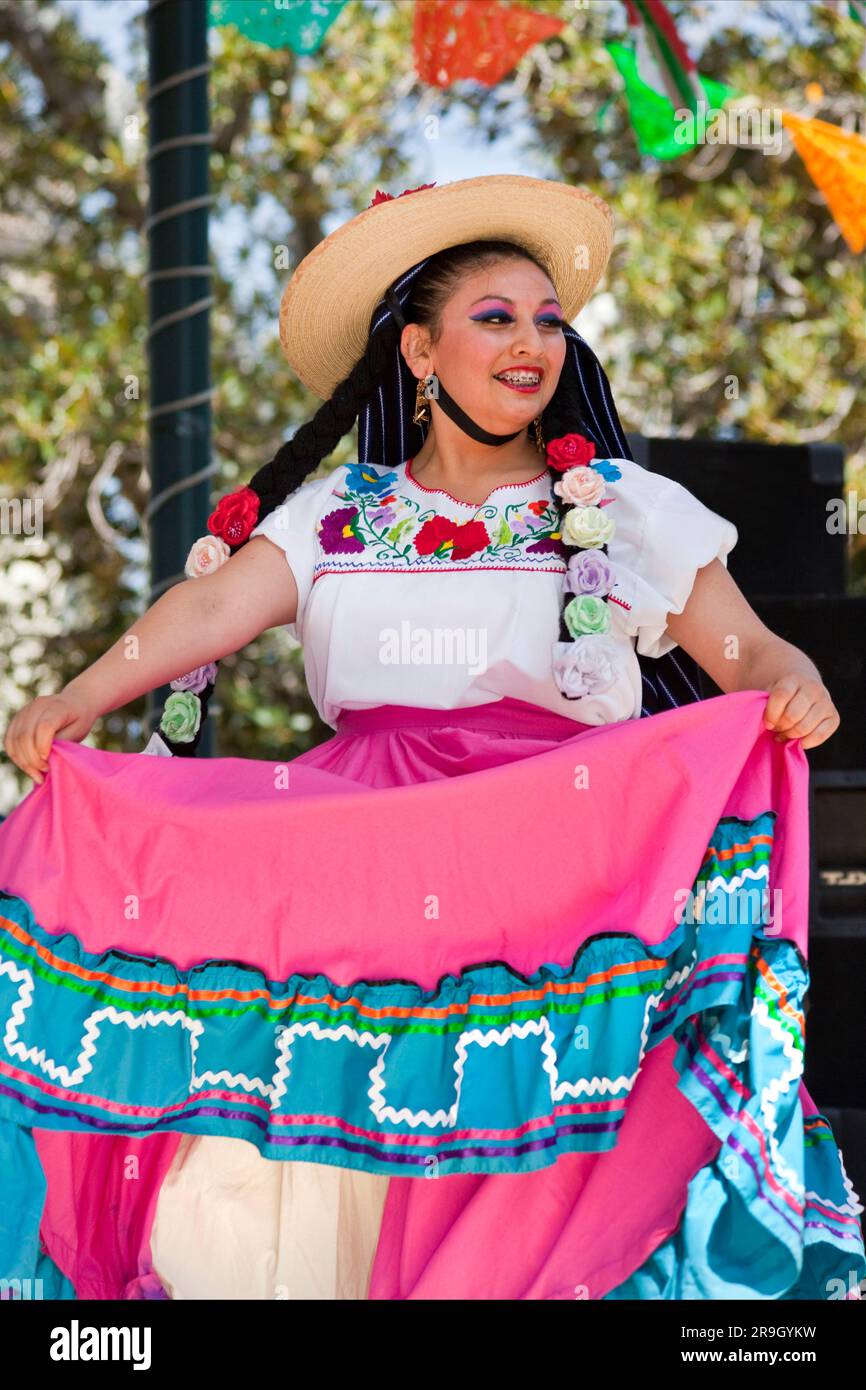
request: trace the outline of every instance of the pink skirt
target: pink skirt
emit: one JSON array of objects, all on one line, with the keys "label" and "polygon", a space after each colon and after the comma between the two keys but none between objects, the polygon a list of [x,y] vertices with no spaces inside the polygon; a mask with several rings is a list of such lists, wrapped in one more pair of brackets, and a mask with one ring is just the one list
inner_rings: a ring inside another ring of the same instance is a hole
[{"label": "pink skirt", "polygon": [[15,1277],[43,1279],[49,1297],[166,1298],[149,1243],[161,1192],[189,1135],[242,1140],[278,1164],[321,1165],[388,1180],[372,1242],[367,1298],[853,1298],[866,1272],[859,1203],[828,1125],[803,1087],[803,997],[808,980],[808,764],[799,744],[778,744],[760,722],[767,694],[748,690],[617,726],[586,727],[513,699],[453,712],[392,707],[344,713],[336,736],[291,762],[141,758],[56,741],[46,777],[0,827],[0,925],[9,1004],[5,1056],[0,1057],[0,1167],[17,1216],[0,1230],[0,1261]]}]

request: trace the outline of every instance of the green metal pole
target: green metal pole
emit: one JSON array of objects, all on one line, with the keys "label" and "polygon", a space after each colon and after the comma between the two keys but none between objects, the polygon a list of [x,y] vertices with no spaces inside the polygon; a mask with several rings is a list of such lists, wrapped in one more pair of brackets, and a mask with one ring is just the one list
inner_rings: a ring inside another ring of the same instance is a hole
[{"label": "green metal pole", "polygon": [[[151,499],[147,510],[151,556],[151,604],[171,585],[184,579],[183,567],[192,543],[207,532],[207,518],[211,510],[210,477],[217,469],[211,458],[211,400],[209,348],[210,268],[208,259],[209,183],[208,19],[207,0],[149,0],[147,15],[148,43],[148,154],[150,199],[147,223],[149,307],[148,356],[150,379],[149,427]],[[148,695],[147,735],[157,728],[170,687],[166,685]],[[206,721],[198,751],[204,755],[214,755],[213,718]]]}]

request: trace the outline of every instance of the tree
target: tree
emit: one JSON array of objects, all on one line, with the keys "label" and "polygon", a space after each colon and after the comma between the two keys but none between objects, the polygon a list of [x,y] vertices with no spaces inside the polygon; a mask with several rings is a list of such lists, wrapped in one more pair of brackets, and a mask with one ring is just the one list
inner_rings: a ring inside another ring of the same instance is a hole
[{"label": "tree", "polygon": [[[626,427],[650,433],[841,441],[849,451],[849,485],[865,484],[862,263],[848,251],[798,155],[704,149],[667,165],[640,157],[622,101],[614,101],[600,130],[597,115],[619,85],[604,40],[623,37],[621,6],[533,0],[533,7],[567,20],[561,35],[530,50],[509,79],[491,90],[465,81],[445,90],[422,88],[412,72],[412,3],[349,0],[318,54],[303,58],[250,43],[231,29],[220,29],[211,75],[214,244],[239,216],[244,244],[217,260],[212,314],[213,445],[221,466],[215,497],[247,480],[319,403],[292,376],[279,350],[275,314],[287,272],[277,268],[282,247],[293,266],[335,225],[367,205],[376,187],[396,192],[430,179],[423,145],[454,110],[463,111],[499,172],[496,142],[503,131],[525,130],[526,171],[592,187],[613,205],[619,229],[607,281],[585,312],[593,344],[608,367]],[[5,346],[0,414],[0,500],[42,499],[43,540],[0,530],[6,620],[0,627],[0,699],[4,724],[28,698],[55,690],[98,657],[138,617],[146,601],[147,402],[143,223],[147,204],[144,22],[131,20],[136,89],[120,93],[103,54],[55,4],[0,4],[0,328]],[[822,84],[814,114],[838,123],[862,112],[861,29],[828,7],[670,4],[677,21],[693,27],[700,70],[775,108],[802,110],[806,83]],[[326,736],[304,689],[300,654],[280,633],[265,635],[221,664],[219,750],[224,755],[286,758]],[[98,721],[90,740],[105,749],[141,749],[143,699]],[[7,808],[30,783],[9,771],[0,795]],[[866,537],[853,541],[857,585],[866,590]],[[352,457],[355,443],[347,438],[321,471]]]}]

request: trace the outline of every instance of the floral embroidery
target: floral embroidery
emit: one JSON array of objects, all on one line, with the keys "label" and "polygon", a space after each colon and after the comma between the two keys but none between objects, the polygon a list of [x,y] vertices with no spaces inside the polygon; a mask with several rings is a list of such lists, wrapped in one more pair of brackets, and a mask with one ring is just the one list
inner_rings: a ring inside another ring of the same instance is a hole
[{"label": "floral embroidery", "polygon": [[485,549],[491,540],[484,525],[479,521],[461,523],[436,515],[424,523],[414,538],[415,549],[419,555],[450,552],[451,558],[462,559]]},{"label": "floral embroidery", "polygon": [[[318,540],[323,557],[364,556],[371,569],[453,568],[462,562],[475,561],[474,567],[527,568],[564,572],[568,549],[558,529],[559,513],[555,497],[508,502],[490,500],[478,506],[475,517],[465,521],[441,514],[432,506],[405,491],[397,471],[380,472],[372,465],[348,464],[343,488],[333,493],[342,505],[324,515],[318,525]],[[316,574],[365,567],[319,559]]]},{"label": "floral embroidery", "polygon": [[348,507],[328,514],[322,521],[319,528],[319,538],[323,549],[328,553],[345,553],[362,551],[365,543],[356,532],[354,524],[358,516],[357,509]]}]

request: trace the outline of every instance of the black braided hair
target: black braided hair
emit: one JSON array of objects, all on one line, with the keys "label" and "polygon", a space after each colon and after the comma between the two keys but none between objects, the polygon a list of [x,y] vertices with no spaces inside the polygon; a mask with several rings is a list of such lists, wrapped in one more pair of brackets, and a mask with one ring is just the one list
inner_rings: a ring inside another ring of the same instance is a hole
[{"label": "black braided hair", "polygon": [[[366,350],[347,377],[336,387],[330,399],[280,447],[270,462],[263,466],[252,476],[247,485],[259,498],[257,525],[296,491],[353,427],[361,410],[374,394],[391,369],[401,330],[393,320],[377,333],[369,335]],[[209,703],[215,684],[215,676],[199,694],[200,721],[192,739],[173,740],[167,728],[160,725],[159,735],[175,756],[195,756],[202,737]],[[245,540],[230,548],[234,554],[246,544]]]},{"label": "black braided hair", "polygon": [[291,439],[283,444],[272,460],[253,475],[248,485],[260,498],[259,523],[298,489],[310,473],[336,448],[340,441],[353,427],[360,412],[391,368],[393,352],[401,334],[395,323],[390,323],[384,331],[369,337],[365,352],[347,377],[337,385],[331,398],[323,404],[312,418],[298,429]]}]

